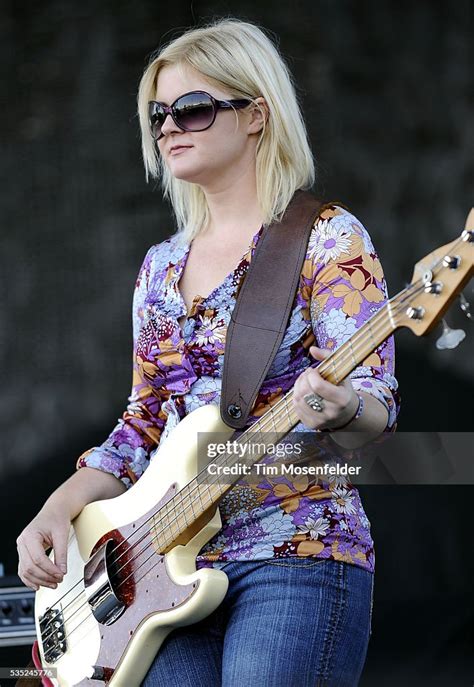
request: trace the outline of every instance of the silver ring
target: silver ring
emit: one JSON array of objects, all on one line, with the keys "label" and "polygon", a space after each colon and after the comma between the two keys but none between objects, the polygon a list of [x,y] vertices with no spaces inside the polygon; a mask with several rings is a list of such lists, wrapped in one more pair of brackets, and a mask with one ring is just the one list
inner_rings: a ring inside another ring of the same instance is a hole
[{"label": "silver ring", "polygon": [[307,394],[303,397],[305,401],[311,409],[317,412],[322,412],[324,408],[324,402],[323,398],[319,395],[314,393],[309,393],[311,394]]}]

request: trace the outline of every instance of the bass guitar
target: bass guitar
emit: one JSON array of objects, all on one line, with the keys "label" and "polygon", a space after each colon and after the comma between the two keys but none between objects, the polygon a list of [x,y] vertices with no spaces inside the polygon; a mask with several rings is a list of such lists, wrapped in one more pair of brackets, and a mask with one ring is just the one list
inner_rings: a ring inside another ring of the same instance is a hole
[{"label": "bass guitar", "polygon": [[[35,596],[36,666],[54,674],[49,683],[63,687],[109,684],[115,687],[128,687],[140,684],[164,639],[175,627],[196,623],[218,607],[227,592],[228,579],[224,571],[210,568],[196,569],[196,557],[200,550],[221,528],[219,502],[240,477],[229,472],[225,482],[199,479],[202,462],[197,446],[198,433],[217,434],[228,439],[235,431],[223,422],[217,405],[209,404],[199,408],[184,418],[158,449],[144,475],[127,491],[118,497],[88,504],[71,524],[68,543],[68,571],[56,589],[40,587]],[[472,208],[460,237],[434,251],[416,264],[411,283],[389,301],[362,327],[318,366],[320,375],[337,384],[398,328],[409,327],[415,335],[426,335],[435,325],[472,275],[474,252],[474,212]],[[291,389],[236,440],[248,446],[263,431],[275,432],[277,440],[288,434],[300,421],[294,412]],[[221,468],[230,467],[239,460],[239,454],[229,455],[224,452],[212,460]],[[257,448],[249,462],[261,459]]]}]

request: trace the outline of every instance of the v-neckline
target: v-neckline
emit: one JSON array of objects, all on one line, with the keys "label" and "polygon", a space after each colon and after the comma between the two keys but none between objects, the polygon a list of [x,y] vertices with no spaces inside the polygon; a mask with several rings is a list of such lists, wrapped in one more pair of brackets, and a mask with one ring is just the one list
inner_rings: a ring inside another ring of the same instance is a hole
[{"label": "v-neckline", "polygon": [[[176,318],[181,331],[183,334],[185,325],[194,310],[196,303],[202,303],[208,300],[212,297],[228,282],[229,278],[233,277],[240,267],[245,258],[249,256],[248,262],[251,263],[252,249],[256,246],[265,226],[262,224],[253,237],[247,248],[232,271],[228,273],[224,279],[206,296],[199,294],[194,295],[189,313],[185,302],[179,287],[179,281],[185,269],[190,252],[192,242],[188,242],[183,245],[183,252],[178,261],[175,267],[174,282],[174,286],[181,308],[181,313]],[[179,320],[184,316],[185,318],[181,326]]]}]

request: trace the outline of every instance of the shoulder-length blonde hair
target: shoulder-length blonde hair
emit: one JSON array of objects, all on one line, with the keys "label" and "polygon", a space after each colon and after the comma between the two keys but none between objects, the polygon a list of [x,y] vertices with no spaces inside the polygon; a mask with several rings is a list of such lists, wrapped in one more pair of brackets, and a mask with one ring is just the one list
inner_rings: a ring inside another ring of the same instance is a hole
[{"label": "shoulder-length blonde hair", "polygon": [[216,20],[203,26],[189,30],[160,49],[152,55],[139,84],[138,105],[146,179],[151,176],[160,180],[164,195],[171,203],[177,222],[178,234],[183,241],[191,241],[206,225],[210,218],[206,197],[200,186],[175,178],[158,152],[151,135],[148,120],[148,101],[155,99],[157,79],[160,70],[167,65],[175,65],[180,69],[190,66],[198,71],[210,82],[229,92],[231,98],[248,98],[253,101],[263,95],[269,110],[268,119],[261,132],[256,149],[256,169],[257,197],[266,225],[280,220],[295,191],[312,188],[315,178],[314,159],[309,145],[307,133],[290,72],[278,49],[262,30],[253,24],[232,17]]}]

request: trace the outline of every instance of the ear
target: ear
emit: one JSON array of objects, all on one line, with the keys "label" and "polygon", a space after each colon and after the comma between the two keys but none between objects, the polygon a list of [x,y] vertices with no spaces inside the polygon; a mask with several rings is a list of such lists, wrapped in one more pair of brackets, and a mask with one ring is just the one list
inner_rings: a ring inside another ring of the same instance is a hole
[{"label": "ear", "polygon": [[[250,112],[250,118],[247,129],[249,133],[258,133],[264,128],[264,123],[268,122],[269,112],[268,104],[263,97],[258,97],[254,102],[254,104]],[[260,106],[259,108],[256,103]]]}]

